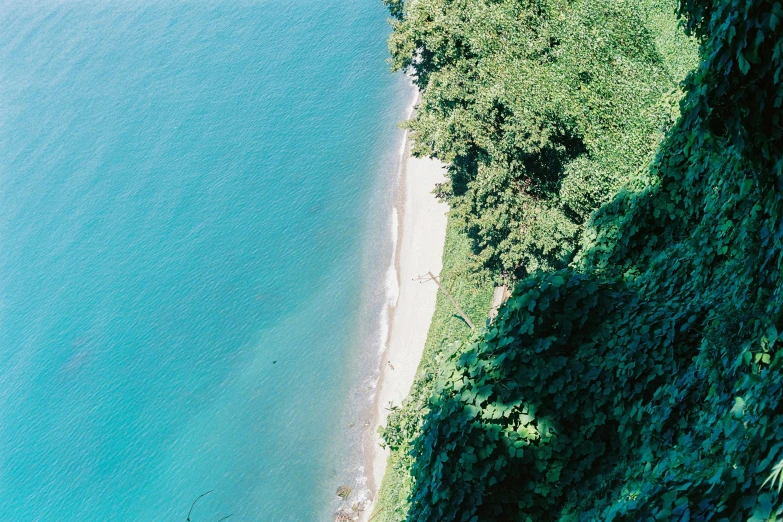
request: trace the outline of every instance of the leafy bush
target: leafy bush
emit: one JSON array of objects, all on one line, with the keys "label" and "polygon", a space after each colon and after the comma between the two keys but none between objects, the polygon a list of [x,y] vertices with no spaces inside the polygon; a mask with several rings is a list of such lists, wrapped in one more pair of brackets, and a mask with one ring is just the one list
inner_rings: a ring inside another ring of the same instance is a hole
[{"label": "leafy bush", "polygon": [[[780,3],[762,0],[682,0],[687,31],[699,38],[701,61],[686,82],[680,117],[648,169],[639,171],[634,162],[625,165],[626,187],[591,217],[581,238],[581,251],[566,269],[533,275],[521,281],[495,323],[478,338],[455,352],[438,382],[413,445],[412,490],[408,521],[670,520],[765,521],[782,516],[783,508],[776,494],[765,482],[783,456],[783,315],[783,137],[780,132],[783,100],[783,10]],[[591,170],[572,165],[588,181]]]}]

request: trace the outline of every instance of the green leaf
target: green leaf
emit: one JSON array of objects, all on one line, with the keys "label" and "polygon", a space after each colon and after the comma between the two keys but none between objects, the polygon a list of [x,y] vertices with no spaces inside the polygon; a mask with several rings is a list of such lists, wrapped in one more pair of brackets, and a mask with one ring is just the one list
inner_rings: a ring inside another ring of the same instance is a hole
[{"label": "green leaf", "polygon": [[743,75],[747,75],[750,69],[750,65],[748,61],[740,51],[737,55],[737,61],[739,68]]},{"label": "green leaf", "polygon": [[740,197],[745,197],[750,191],[753,186],[753,180],[751,179],[748,179],[744,180],[739,183],[740,189]]},{"label": "green leaf", "polygon": [[481,410],[479,408],[472,405],[466,405],[464,408],[465,413],[467,414],[470,419],[474,418],[479,414]]},{"label": "green leaf", "polygon": [[745,407],[746,403],[741,397],[736,397],[734,404],[730,411],[731,416],[736,419],[742,418],[744,414]]}]

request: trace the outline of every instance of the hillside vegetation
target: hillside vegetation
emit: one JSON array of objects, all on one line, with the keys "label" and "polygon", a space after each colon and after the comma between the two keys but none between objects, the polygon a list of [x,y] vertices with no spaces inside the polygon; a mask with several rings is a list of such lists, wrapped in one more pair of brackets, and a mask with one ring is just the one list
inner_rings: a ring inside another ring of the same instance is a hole
[{"label": "hillside vegetation", "polygon": [[450,182],[440,188],[452,208],[452,218],[459,222],[473,243],[476,264],[490,268],[496,276],[521,276],[539,271],[564,267],[572,260],[583,225],[594,209],[611,198],[628,176],[648,164],[676,112],[677,84],[696,62],[695,47],[677,27],[674,2],[655,0],[628,1],[568,0],[521,1],[515,0],[417,0],[396,23],[390,43],[394,68],[411,68],[424,95],[417,114],[409,124],[416,141],[415,153],[435,156],[450,165]]},{"label": "hillside vegetation", "polygon": [[[439,190],[452,206],[452,222],[471,249],[469,272],[517,284],[497,320],[472,337],[463,337],[423,366],[413,399],[392,417],[385,436],[393,451],[392,477],[383,486],[381,519],[414,521],[669,520],[773,521],[782,511],[777,484],[783,465],[783,321],[783,141],[781,111],[783,100],[783,9],[780,2],[753,0],[682,0],[679,6],[666,1],[524,0],[386,0],[396,20],[390,43],[394,67],[411,69],[425,95],[411,127],[419,154],[432,154],[449,163],[450,181]],[[678,8],[685,30],[678,29],[674,11]]]}]

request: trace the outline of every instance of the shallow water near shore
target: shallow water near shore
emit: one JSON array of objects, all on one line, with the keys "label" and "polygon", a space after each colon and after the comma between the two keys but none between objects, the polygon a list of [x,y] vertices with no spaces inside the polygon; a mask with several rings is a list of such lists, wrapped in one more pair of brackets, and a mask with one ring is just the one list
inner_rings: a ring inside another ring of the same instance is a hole
[{"label": "shallow water near shore", "polygon": [[0,517],[4,520],[184,520],[194,498],[213,489],[195,505],[192,522],[215,520],[232,513],[235,521],[329,520],[337,486],[357,479],[359,431],[345,426],[363,423],[369,368],[377,366],[378,312],[385,298],[382,284],[391,254],[389,218],[402,135],[396,124],[405,117],[413,93],[405,79],[388,71],[386,14],[380,0],[313,1],[72,1],[4,2],[0,9],[0,83]]}]

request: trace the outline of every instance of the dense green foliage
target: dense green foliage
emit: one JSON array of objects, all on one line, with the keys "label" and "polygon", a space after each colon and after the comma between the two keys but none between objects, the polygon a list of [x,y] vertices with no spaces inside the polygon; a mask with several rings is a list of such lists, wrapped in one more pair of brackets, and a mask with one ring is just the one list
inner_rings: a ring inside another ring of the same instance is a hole
[{"label": "dense green foliage", "polygon": [[[390,42],[394,67],[410,69],[423,93],[421,107],[409,125],[416,145],[414,153],[435,155],[450,165],[450,181],[440,189],[452,208],[452,218],[460,223],[473,242],[475,263],[491,268],[501,279],[565,266],[573,257],[583,225],[591,213],[614,194],[627,175],[648,163],[673,117],[678,93],[672,92],[696,59],[684,34],[675,30],[672,2],[663,1],[539,0],[419,0],[403,11],[402,2],[386,0],[398,20]],[[666,51],[682,59],[667,61]]]},{"label": "dense green foliage", "polygon": [[[783,136],[780,129],[783,98],[783,9],[780,2],[757,0],[682,0],[681,9],[688,31],[700,40],[700,63],[686,80],[680,118],[667,135],[653,161],[648,162],[647,148],[639,147],[637,159],[616,165],[627,184],[587,220],[578,254],[565,269],[534,274],[521,281],[497,320],[486,330],[454,349],[415,425],[397,445],[410,447],[412,488],[406,515],[408,521],[671,520],[773,521],[783,513],[779,497],[763,483],[783,456],[783,210]],[[551,4],[472,0],[432,2],[421,0],[404,12],[393,45],[420,57],[426,88],[447,81],[425,73],[450,60],[466,73],[478,70],[478,60],[458,54],[473,44],[457,44],[446,54],[414,36],[436,21],[417,21],[417,30],[402,27],[422,5],[439,5],[442,16],[459,16],[477,5],[487,12],[518,6],[521,13],[556,13]],[[462,156],[448,152],[474,146],[474,130],[454,132],[447,148],[425,129],[429,112],[439,110],[425,103],[415,126],[419,136],[430,136],[433,151],[459,166]],[[486,45],[499,45],[506,33],[474,22],[486,36]],[[613,27],[611,9],[632,9],[619,2],[592,13],[603,13],[599,27]],[[579,1],[557,4],[563,13],[579,12]],[[496,219],[486,208],[474,206],[475,219]],[[493,167],[495,148],[481,164],[500,173],[503,163]],[[537,34],[542,24],[524,24],[513,29]],[[462,99],[465,112],[482,98]],[[437,41],[438,30],[433,27],[428,41]],[[557,83],[559,75],[538,80]],[[551,106],[561,112],[568,104]]]}]

